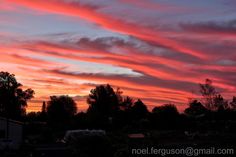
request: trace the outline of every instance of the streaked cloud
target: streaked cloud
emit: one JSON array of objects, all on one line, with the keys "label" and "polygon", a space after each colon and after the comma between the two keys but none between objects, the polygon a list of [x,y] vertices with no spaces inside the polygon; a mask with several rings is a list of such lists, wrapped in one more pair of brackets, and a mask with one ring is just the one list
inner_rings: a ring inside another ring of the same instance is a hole
[{"label": "streaked cloud", "polygon": [[86,109],[85,99],[90,89],[99,84],[109,83],[124,90],[126,95],[142,99],[152,108],[153,106],[171,102],[175,103],[182,109],[188,98],[197,96],[198,84],[206,78],[213,79],[217,88],[229,97],[236,92],[235,79],[236,62],[235,43],[235,19],[236,15],[229,4],[234,2],[225,3],[221,0],[213,2],[201,0],[190,4],[190,1],[160,1],[150,0],[146,1],[122,0],[113,1],[103,0],[96,1],[88,0],[50,0],[46,1],[36,0],[0,0],[1,4],[0,19],[0,51],[1,55],[0,62],[1,70],[8,71],[15,74],[20,81],[28,87],[32,87],[36,92],[36,97],[31,103],[29,110],[39,109],[43,100],[47,100],[50,95],[67,94],[74,97],[82,110]]}]

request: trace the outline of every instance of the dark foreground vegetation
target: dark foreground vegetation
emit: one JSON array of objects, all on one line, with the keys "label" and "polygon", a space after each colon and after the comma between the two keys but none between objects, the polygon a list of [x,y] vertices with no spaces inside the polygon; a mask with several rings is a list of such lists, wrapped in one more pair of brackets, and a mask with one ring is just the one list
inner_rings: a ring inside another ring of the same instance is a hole
[{"label": "dark foreground vegetation", "polygon": [[[109,84],[105,85],[100,85],[90,91],[87,101],[89,107],[87,112],[78,112],[75,101],[70,97],[65,95],[59,96],[51,96],[49,102],[43,102],[41,112],[33,112],[26,114],[27,101],[33,98],[34,92],[32,89],[23,90],[13,75],[5,72],[0,72],[0,116],[20,121],[24,123],[24,139],[20,149],[12,151],[8,149],[1,150],[1,157],[10,156],[16,157],[45,156],[53,156],[62,157],[66,156],[79,157],[90,157],[94,156],[121,157],[132,156],[131,151],[132,148],[160,147],[163,148],[180,148],[192,146],[202,148],[206,147],[231,148],[235,148],[236,144],[236,96],[229,101],[225,100],[221,94],[214,87],[211,80],[207,79],[205,83],[200,85],[200,94],[203,96],[199,99],[190,99],[188,106],[183,113],[179,113],[174,104],[167,104],[153,108],[150,112],[145,105],[140,99],[135,100],[128,96],[124,97],[120,89],[114,90]],[[88,136],[82,133],[77,137],[68,141],[64,141],[65,133],[69,130],[86,130],[84,129],[95,130],[101,130],[107,133],[103,136],[98,136],[92,133]]]}]

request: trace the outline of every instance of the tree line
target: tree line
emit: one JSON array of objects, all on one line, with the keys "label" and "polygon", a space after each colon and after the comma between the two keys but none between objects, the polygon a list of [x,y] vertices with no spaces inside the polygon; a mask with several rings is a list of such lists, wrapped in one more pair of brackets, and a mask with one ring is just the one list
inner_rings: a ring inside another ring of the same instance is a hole
[{"label": "tree line", "polygon": [[42,103],[42,109],[39,113],[34,112],[26,114],[27,102],[33,98],[35,93],[33,89],[22,89],[22,84],[18,83],[14,75],[7,72],[0,72],[0,116],[2,116],[14,119],[23,119],[26,117],[27,120],[44,121],[53,126],[62,127],[71,126],[77,128],[79,127],[84,128],[92,127],[103,128],[110,126],[120,128],[118,127],[130,126],[130,124],[139,126],[140,125],[149,127],[158,124],[163,127],[178,127],[178,125],[187,125],[188,121],[186,117],[198,118],[205,117],[216,117],[220,115],[221,118],[227,117],[230,118],[235,117],[236,107],[236,97],[233,97],[231,101],[227,101],[215,88],[212,81],[208,78],[203,84],[199,84],[201,97],[200,99],[196,99],[192,98],[189,102],[187,107],[184,111],[184,113],[179,113],[179,112],[174,104],[167,104],[160,106],[154,107],[151,112],[147,108],[147,106],[140,99],[136,100],[128,96],[123,96],[121,89],[114,89],[109,84],[96,86],[95,88],[91,90],[87,98],[88,110],[85,112],[79,112],[76,103],[73,98],[67,95],[55,96],[50,96],[50,100]]}]

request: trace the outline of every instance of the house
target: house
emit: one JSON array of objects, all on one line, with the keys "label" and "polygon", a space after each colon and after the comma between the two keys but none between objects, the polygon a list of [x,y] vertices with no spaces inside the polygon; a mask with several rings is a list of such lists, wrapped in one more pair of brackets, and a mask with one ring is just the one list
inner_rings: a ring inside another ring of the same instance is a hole
[{"label": "house", "polygon": [[23,138],[23,123],[22,123],[18,121],[13,120],[1,117],[0,118],[0,150],[3,149],[9,148],[10,149],[18,149],[20,146],[22,142]]}]

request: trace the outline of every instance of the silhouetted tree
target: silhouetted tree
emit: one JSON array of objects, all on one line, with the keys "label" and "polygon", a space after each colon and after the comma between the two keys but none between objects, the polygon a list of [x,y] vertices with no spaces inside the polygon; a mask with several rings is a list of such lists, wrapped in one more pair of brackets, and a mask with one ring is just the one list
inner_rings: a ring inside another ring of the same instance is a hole
[{"label": "silhouetted tree", "polygon": [[67,122],[76,114],[77,110],[77,106],[75,102],[72,98],[68,96],[63,95],[61,96],[52,96],[50,97],[50,101],[48,101],[47,108],[47,113],[52,123],[53,122],[59,122],[59,123],[63,122]]},{"label": "silhouetted tree", "polygon": [[208,79],[207,78],[205,84],[200,84],[200,91],[203,97],[203,102],[206,108],[210,110],[214,110],[214,111],[227,109],[228,107],[228,102],[225,100],[224,99],[221,94],[218,93],[213,85],[212,81]]},{"label": "silhouetted tree", "polygon": [[46,113],[46,102],[44,100],[43,103],[41,111],[42,113]]},{"label": "silhouetted tree", "polygon": [[133,107],[134,102],[132,98],[128,96],[126,97],[125,97],[120,105],[120,109],[124,111],[131,109],[132,105]]},{"label": "silhouetted tree", "polygon": [[200,93],[202,94],[203,98],[203,103],[205,106],[207,108],[211,110],[214,110],[216,106],[215,107],[215,103],[214,100],[218,93],[213,85],[212,81],[210,79],[206,79],[205,83],[204,84],[200,84]]},{"label": "silhouetted tree", "polygon": [[214,98],[213,101],[214,99],[214,109],[215,107],[218,111],[221,110],[226,110],[228,107],[228,101],[223,98],[221,94],[217,94]]},{"label": "silhouetted tree", "polygon": [[198,100],[194,100],[189,103],[189,107],[185,109],[184,113],[188,115],[194,116],[198,116],[203,115],[207,112],[207,110]]},{"label": "silhouetted tree", "polygon": [[46,121],[47,117],[47,108],[46,103],[47,102],[43,101],[42,107],[40,115],[40,120]]},{"label": "silhouetted tree", "polygon": [[152,123],[153,127],[160,128],[166,128],[164,129],[175,128],[178,124],[178,119],[179,113],[175,105],[171,104],[167,104],[153,108],[151,118]]},{"label": "silhouetted tree", "polygon": [[2,116],[6,116],[10,118],[18,118],[24,114],[25,114],[25,110],[27,106],[27,101],[33,98],[34,92],[32,89],[28,89],[24,90],[21,88],[23,86],[19,83],[18,83],[14,75],[7,72],[0,72],[0,113]]},{"label": "silhouetted tree", "polygon": [[149,112],[148,111],[147,107],[139,98],[130,109],[129,109],[131,113],[131,115],[135,117],[136,118],[145,118]]},{"label": "silhouetted tree", "polygon": [[174,116],[179,115],[179,113],[175,105],[171,104],[166,104],[162,106],[160,106],[153,108],[152,113],[157,114],[159,114],[161,116],[166,116],[170,117],[169,116],[173,117]]},{"label": "silhouetted tree", "polygon": [[119,105],[121,102],[120,103],[121,92],[119,89],[115,92],[112,87],[108,84],[106,85],[100,85],[96,87],[97,88],[91,90],[89,95],[87,99],[87,104],[88,102],[89,106],[88,112],[101,115],[107,117],[112,116],[115,112],[119,110]]},{"label": "silhouetted tree", "polygon": [[230,108],[234,110],[236,110],[236,97],[235,95],[232,99],[232,101],[230,103]]},{"label": "silhouetted tree", "polygon": [[26,114],[26,117],[25,117],[28,122],[35,122],[40,120],[40,116],[41,112],[30,112]]}]

